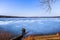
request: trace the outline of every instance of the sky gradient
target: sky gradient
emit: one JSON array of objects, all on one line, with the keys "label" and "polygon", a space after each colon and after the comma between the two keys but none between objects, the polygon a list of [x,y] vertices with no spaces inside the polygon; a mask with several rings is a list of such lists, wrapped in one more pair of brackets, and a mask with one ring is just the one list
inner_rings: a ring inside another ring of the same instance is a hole
[{"label": "sky gradient", "polygon": [[52,9],[51,13],[44,12],[46,11],[39,6],[40,4],[39,5],[39,0],[0,0],[0,15],[6,15],[19,16],[60,16],[60,1],[58,0],[57,0],[55,4],[52,4]]}]

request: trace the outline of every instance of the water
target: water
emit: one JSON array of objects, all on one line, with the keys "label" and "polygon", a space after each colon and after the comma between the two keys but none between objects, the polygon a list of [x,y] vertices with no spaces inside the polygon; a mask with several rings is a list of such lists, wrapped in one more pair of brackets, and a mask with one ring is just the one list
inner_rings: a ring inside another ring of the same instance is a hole
[{"label": "water", "polygon": [[60,18],[0,18],[0,30],[3,30],[9,32],[14,36],[14,35],[18,35],[21,34],[21,29],[24,28],[26,29],[26,35],[25,36],[29,35],[30,34],[48,34],[60,32]]}]

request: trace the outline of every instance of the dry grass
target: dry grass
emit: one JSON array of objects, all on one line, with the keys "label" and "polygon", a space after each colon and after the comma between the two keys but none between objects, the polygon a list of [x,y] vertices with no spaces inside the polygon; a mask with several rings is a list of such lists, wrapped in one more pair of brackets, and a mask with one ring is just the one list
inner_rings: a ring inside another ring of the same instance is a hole
[{"label": "dry grass", "polygon": [[11,34],[3,31],[0,31],[0,40],[9,40],[11,38]]},{"label": "dry grass", "polygon": [[60,35],[47,35],[43,36],[28,36],[22,39],[23,40],[60,40]]}]

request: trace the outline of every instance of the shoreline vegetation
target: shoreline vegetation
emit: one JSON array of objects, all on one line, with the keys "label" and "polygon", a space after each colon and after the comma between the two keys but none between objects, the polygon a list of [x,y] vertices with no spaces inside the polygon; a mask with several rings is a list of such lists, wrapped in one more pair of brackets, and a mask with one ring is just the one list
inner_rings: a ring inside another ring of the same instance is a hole
[{"label": "shoreline vegetation", "polygon": [[4,31],[0,31],[0,40],[11,40],[15,39],[13,40],[17,39],[21,39],[22,37],[22,40],[34,40],[32,39],[37,40],[60,40],[60,33],[53,34],[47,35],[29,35],[25,37],[23,37],[20,35],[19,37],[13,38],[12,39],[12,35],[8,32]]},{"label": "shoreline vegetation", "polygon": [[25,37],[23,37],[26,33],[26,31],[23,27],[22,30],[22,34],[16,37],[12,37],[11,33],[4,31],[1,30],[0,33],[0,40],[34,40],[32,39],[37,40],[60,40],[60,33],[59,32],[54,34],[46,35],[29,35]]},{"label": "shoreline vegetation", "polygon": [[[60,40],[60,33],[53,34],[47,35],[29,35],[25,37],[22,37],[23,38],[21,39],[21,37],[20,37],[12,38],[12,36],[9,32],[1,31],[0,32],[0,40],[17,40],[18,39],[19,40],[19,38],[22,40],[31,40],[35,39],[33,40]],[[20,36],[21,36],[21,35],[20,34]]]},{"label": "shoreline vegetation", "polygon": [[0,15],[0,18],[60,18],[60,16],[40,16],[42,17],[36,16],[31,16],[33,17],[29,16],[31,17],[23,16],[12,16]]}]

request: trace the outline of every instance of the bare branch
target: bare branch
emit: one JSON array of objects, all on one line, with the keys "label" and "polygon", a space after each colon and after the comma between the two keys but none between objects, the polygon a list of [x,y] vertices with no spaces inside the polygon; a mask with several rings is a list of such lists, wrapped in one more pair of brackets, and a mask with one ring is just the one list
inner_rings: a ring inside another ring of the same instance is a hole
[{"label": "bare branch", "polygon": [[51,8],[51,4],[55,2],[57,0],[39,0],[42,5],[46,6],[45,9],[46,7],[47,11],[51,12],[52,6]]}]

